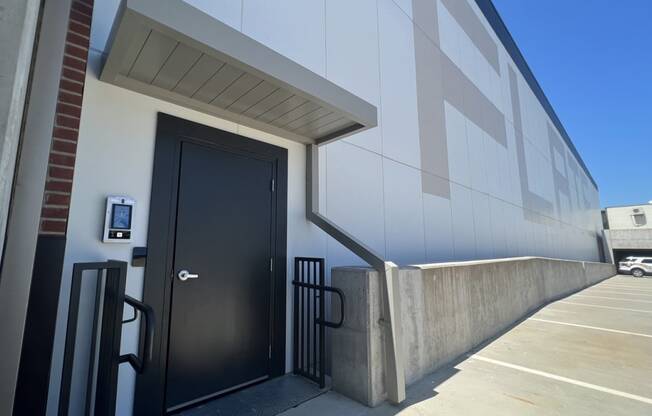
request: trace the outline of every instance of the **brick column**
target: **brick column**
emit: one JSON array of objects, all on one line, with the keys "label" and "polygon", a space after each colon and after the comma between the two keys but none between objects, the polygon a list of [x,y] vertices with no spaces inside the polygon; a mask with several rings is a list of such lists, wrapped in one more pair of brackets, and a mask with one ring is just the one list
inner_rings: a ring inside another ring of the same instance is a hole
[{"label": "brick column", "polygon": [[93,5],[93,0],[73,0],[71,8],[61,77],[59,87],[59,93],[49,158],[48,171],[41,214],[40,235],[62,235],[66,234],[79,129],[89,45]]}]

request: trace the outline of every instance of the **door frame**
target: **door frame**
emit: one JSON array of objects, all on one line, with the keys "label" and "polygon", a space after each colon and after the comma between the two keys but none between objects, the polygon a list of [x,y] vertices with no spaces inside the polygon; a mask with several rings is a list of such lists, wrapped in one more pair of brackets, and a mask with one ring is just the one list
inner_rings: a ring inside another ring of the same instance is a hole
[{"label": "door frame", "polygon": [[152,307],[156,316],[155,333],[152,349],[152,362],[145,372],[137,376],[134,404],[134,414],[166,414],[165,399],[171,294],[175,240],[178,190],[182,142],[189,142],[272,162],[274,166],[275,180],[272,221],[274,239],[272,243],[273,259],[273,271],[271,301],[273,313],[271,325],[271,340],[272,350],[270,378],[283,375],[285,371],[286,348],[287,234],[287,149],[158,112],[157,121],[147,243],[147,257],[144,278],[143,301]]}]

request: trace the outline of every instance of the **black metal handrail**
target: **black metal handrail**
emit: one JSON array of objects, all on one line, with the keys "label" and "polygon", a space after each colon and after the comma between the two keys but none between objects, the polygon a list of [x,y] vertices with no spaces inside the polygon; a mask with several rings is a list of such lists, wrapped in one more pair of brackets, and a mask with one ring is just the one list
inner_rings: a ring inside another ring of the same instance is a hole
[{"label": "black metal handrail", "polygon": [[345,300],[345,296],[342,290],[338,288],[328,286],[311,284],[301,282],[297,281],[292,281],[293,285],[305,288],[323,291],[327,292],[334,293],[339,296],[340,302],[340,318],[338,322],[332,322],[325,319],[321,318],[316,319],[316,323],[332,328],[339,328],[343,325],[344,321]]},{"label": "black metal handrail", "polygon": [[[340,328],[344,322],[345,316],[345,295],[340,289],[325,285],[325,267],[323,258],[296,257],[295,261],[294,278],[292,282],[294,289],[294,373],[318,382],[321,388],[325,387],[325,373],[326,369],[325,350],[325,328]],[[336,294],[340,300],[340,317],[338,322],[333,322],[326,319],[325,296],[326,292]]]},{"label": "black metal handrail", "polygon": [[[155,322],[153,308],[125,294],[127,262],[110,260],[105,262],[77,263],[73,265],[73,269],[64,354],[64,361],[60,391],[58,412],[60,416],[68,415],[70,408],[70,399],[77,334],[83,272],[96,271],[95,303],[88,375],[85,406],[85,414],[92,414],[96,416],[115,415],[118,369],[120,363],[127,362],[139,373],[143,372],[151,362]],[[139,310],[143,315],[145,327],[145,337],[140,357],[134,354],[120,355],[122,325],[127,322],[132,322],[137,319]],[[135,314],[133,318],[123,321],[123,309],[125,303],[134,308]]]},{"label": "black metal handrail", "polygon": [[[142,374],[152,360],[153,352],[153,343],[155,323],[154,312],[150,306],[138,300],[127,295],[125,295],[124,302],[130,305],[137,311],[142,312],[145,319],[145,335],[141,355],[145,357],[142,359],[134,354],[130,353],[119,357],[119,363],[128,362],[138,374]],[[129,322],[133,322],[133,320],[129,320]]]}]

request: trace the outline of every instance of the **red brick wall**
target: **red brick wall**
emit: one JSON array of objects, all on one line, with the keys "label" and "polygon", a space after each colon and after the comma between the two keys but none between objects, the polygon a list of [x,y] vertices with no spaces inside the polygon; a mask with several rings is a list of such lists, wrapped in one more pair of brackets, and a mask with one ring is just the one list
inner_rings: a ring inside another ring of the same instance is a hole
[{"label": "red brick wall", "polygon": [[70,17],[63,60],[63,67],[59,87],[59,93],[49,158],[48,170],[41,215],[40,234],[61,235],[66,234],[78,137],[90,37],[91,20],[93,7],[93,0],[73,0],[70,13]]}]

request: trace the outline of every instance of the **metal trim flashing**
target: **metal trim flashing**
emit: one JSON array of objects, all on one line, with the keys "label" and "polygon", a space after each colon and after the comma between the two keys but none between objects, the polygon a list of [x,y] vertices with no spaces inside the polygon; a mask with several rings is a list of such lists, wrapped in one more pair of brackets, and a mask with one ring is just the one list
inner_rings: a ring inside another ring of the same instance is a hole
[{"label": "metal trim flashing", "polygon": [[378,254],[327,218],[319,212],[319,168],[318,145],[308,145],[306,149],[306,215],[309,220],[341,244],[366,262],[380,273],[383,298],[382,314],[386,329],[385,340],[385,358],[387,365],[385,373],[385,387],[389,401],[395,404],[403,402],[406,397],[404,369],[400,340],[401,336],[401,323],[396,319],[401,310],[401,306],[398,283],[399,268],[395,263],[385,260]]},{"label": "metal trim flashing", "polygon": [[[322,143],[335,140],[377,125],[377,108],[337,85],[240,32],[184,2],[176,0],[123,0],[115,20],[109,44],[109,52],[100,76],[103,81],[126,88],[306,144]],[[280,94],[280,99],[266,105]],[[319,111],[320,117],[313,117]],[[242,100],[250,100],[243,105]]]},{"label": "metal trim flashing", "polygon": [[571,151],[596,189],[597,190],[598,186],[576,148],[571,139],[535,77],[512,36],[493,3],[492,0],[474,0],[505,48],[544,109],[561,135]]}]

